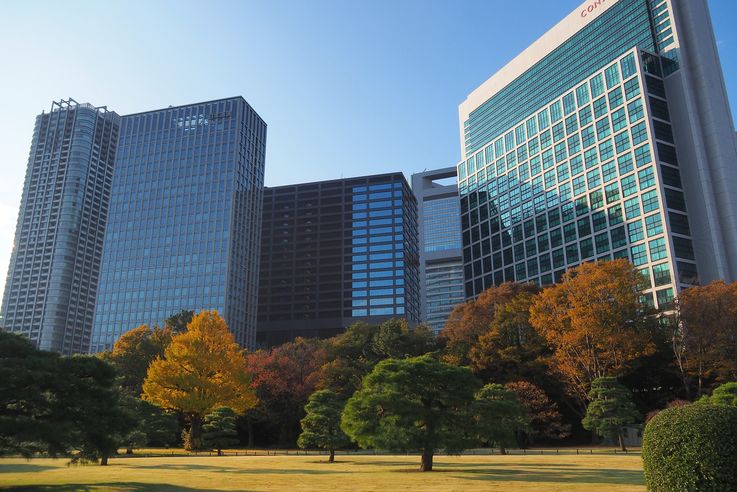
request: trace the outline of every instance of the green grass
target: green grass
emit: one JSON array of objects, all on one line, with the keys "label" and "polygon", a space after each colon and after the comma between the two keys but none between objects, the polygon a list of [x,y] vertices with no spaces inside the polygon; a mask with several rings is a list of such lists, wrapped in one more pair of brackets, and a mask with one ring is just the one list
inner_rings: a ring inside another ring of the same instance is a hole
[{"label": "green grass", "polygon": [[335,464],[327,463],[324,456],[231,456],[219,457],[195,456],[112,458],[108,467],[85,465],[67,466],[68,460],[62,459],[0,459],[0,488],[18,490],[63,491],[192,491],[197,490],[298,491],[347,490],[351,492],[405,490],[441,491],[508,490],[581,491],[644,491],[641,458],[637,455],[587,455],[564,454],[527,456],[437,456],[435,462],[436,472],[418,473],[419,457],[390,455],[373,456],[339,455]]}]

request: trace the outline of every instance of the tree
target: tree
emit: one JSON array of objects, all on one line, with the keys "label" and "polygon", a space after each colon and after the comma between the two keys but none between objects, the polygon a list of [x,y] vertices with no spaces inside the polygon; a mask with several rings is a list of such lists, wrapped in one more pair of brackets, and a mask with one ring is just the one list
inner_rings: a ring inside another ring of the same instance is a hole
[{"label": "tree", "polygon": [[335,449],[347,445],[350,441],[340,427],[341,414],[346,401],[330,390],[319,390],[311,395],[305,408],[306,414],[301,421],[302,432],[299,437],[298,444],[301,448],[316,447],[330,451],[329,462],[334,462]]},{"label": "tree", "polygon": [[72,461],[99,461],[103,466],[108,464],[108,458],[116,453],[119,446],[124,442],[127,435],[136,428],[136,419],[122,407],[120,400],[121,395],[116,383],[116,373],[112,366],[93,356],[60,357],[60,373],[64,375],[57,382],[58,393],[64,397],[55,402],[56,407],[55,412],[57,421],[71,423],[68,429],[68,436],[71,448],[78,451]]},{"label": "tree", "polygon": [[628,424],[636,423],[641,417],[632,400],[631,392],[612,377],[602,377],[594,380],[589,393],[589,403],[586,414],[582,422],[584,428],[593,431],[598,435],[603,437],[618,438],[621,450],[626,451],[623,436],[623,428]]},{"label": "tree", "polygon": [[99,354],[101,358],[114,366],[119,376],[119,383],[122,389],[129,394],[137,397],[141,396],[143,382],[146,376],[148,368],[152,361],[159,357],[163,356],[165,349],[171,341],[171,330],[156,327],[152,329],[146,325],[142,325],[121,335],[115,343],[112,351]]},{"label": "tree", "polygon": [[737,407],[737,382],[728,382],[715,388],[711,396],[703,396],[698,401],[698,403],[703,404]]},{"label": "tree", "polygon": [[343,333],[328,340],[326,344],[329,362],[322,367],[318,389],[330,389],[347,399],[359,388],[363,377],[370,372],[379,361],[391,358],[405,358],[419,356],[437,349],[437,341],[430,330],[425,326],[410,327],[407,321],[402,319],[390,319],[376,326],[361,322],[354,323]]},{"label": "tree", "polygon": [[655,322],[641,301],[643,278],[640,272],[624,259],[592,263],[585,263],[566,272],[561,283],[547,288],[537,296],[530,309],[530,321],[535,330],[542,335],[554,351],[550,364],[551,368],[561,374],[568,386],[569,393],[576,398],[582,406],[586,399],[588,390],[593,380],[600,377],[625,375],[630,369],[634,361],[655,351],[655,346],[652,341]]},{"label": "tree", "polygon": [[451,313],[440,335],[441,340],[446,344],[443,360],[456,365],[467,365],[471,363],[469,353],[473,347],[477,345],[479,338],[488,332],[500,306],[503,306],[522,293],[534,294],[539,289],[533,284],[522,284],[511,282],[507,282],[498,286],[492,287],[481,293],[477,299],[468,301],[455,307]]},{"label": "tree", "polygon": [[11,453],[26,456],[41,452],[54,455],[76,450],[75,460],[97,461],[106,466],[109,457],[117,451],[118,445],[135,426],[135,420],[120,406],[120,394],[115,381],[115,371],[112,366],[93,356],[60,357],[56,354],[39,350],[28,340],[18,335],[0,332],[0,433],[0,454]]},{"label": "tree", "polygon": [[532,327],[529,322],[529,311],[536,295],[526,289],[506,302],[497,305],[487,331],[479,335],[477,340],[469,345],[468,356],[474,373],[486,380],[490,380],[504,383],[521,379],[534,379],[540,381],[546,377],[546,359],[549,355],[545,341]]},{"label": "tree", "polygon": [[176,416],[147,401],[123,393],[120,403],[122,408],[135,419],[136,427],[123,439],[127,454],[132,454],[134,448],[139,448],[150,445],[168,446],[175,443],[179,425]]},{"label": "tree", "polygon": [[245,369],[244,353],[236,343],[225,322],[216,311],[202,311],[194,317],[186,332],[173,337],[162,358],[155,359],[149,367],[143,386],[143,398],[165,409],[181,411],[189,421],[188,444],[195,449],[200,448],[202,418],[217,407],[226,406],[241,414],[254,406],[257,400],[251,385],[251,379]]},{"label": "tree", "polygon": [[570,425],[564,424],[556,403],[550,400],[543,390],[535,385],[526,381],[517,381],[505,384],[506,388],[514,392],[520,404],[524,409],[528,420],[528,427],[518,431],[518,443],[522,446],[532,442],[537,438],[562,439],[570,435]]},{"label": "tree", "polygon": [[246,370],[252,377],[252,386],[255,390],[259,401],[258,405],[246,414],[249,427],[249,446],[253,445],[252,438],[253,432],[252,425],[256,422],[270,430],[274,428],[270,433],[277,435],[278,443],[283,446],[294,446],[299,432],[299,421],[304,415],[304,407],[309,397],[314,392],[320,373],[320,369],[327,359],[323,341],[299,338],[269,350],[246,354]]},{"label": "tree", "polygon": [[183,310],[171,315],[164,321],[165,327],[169,329],[173,334],[178,334],[186,332],[187,327],[194,317],[194,311],[190,310]]},{"label": "tree", "polygon": [[345,433],[362,447],[394,450],[398,451],[421,450],[422,455],[420,471],[432,471],[434,453],[441,447],[450,453],[460,452],[475,442],[472,427],[472,411],[475,392],[481,384],[467,368],[453,366],[436,360],[429,355],[405,359],[389,359],[379,362],[363,381],[362,387],[348,400],[342,416],[341,427]]},{"label": "tree", "polygon": [[69,423],[59,421],[55,414],[55,402],[59,397],[57,383],[60,376],[58,354],[39,350],[27,339],[19,335],[0,331],[0,413],[0,454],[19,454],[28,458],[35,453],[43,452],[53,455],[65,452],[68,447]]},{"label": "tree", "polygon": [[728,284],[721,281],[716,281],[704,286],[692,287],[683,291],[676,300],[676,320],[671,324],[673,352],[680,370],[686,394],[690,396],[690,379],[695,377],[697,384],[697,397],[702,395],[708,384],[713,381],[723,382],[737,379],[737,283]]},{"label": "tree", "polygon": [[480,440],[499,447],[501,454],[506,454],[506,448],[515,442],[515,431],[527,428],[527,419],[523,408],[518,401],[514,392],[499,384],[492,383],[482,387],[475,395],[475,414],[477,434]]},{"label": "tree", "polygon": [[227,407],[221,407],[206,415],[203,427],[203,439],[204,445],[208,448],[216,448],[218,456],[222,456],[222,448],[235,445],[239,442],[236,430],[235,420],[236,416],[235,412],[231,409]]}]

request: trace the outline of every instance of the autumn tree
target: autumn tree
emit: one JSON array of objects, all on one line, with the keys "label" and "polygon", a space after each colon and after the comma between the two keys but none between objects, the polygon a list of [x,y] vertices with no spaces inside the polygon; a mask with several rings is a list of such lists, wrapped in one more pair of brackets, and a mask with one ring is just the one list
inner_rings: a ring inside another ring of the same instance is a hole
[{"label": "autumn tree", "polygon": [[203,417],[217,407],[226,406],[241,414],[256,404],[257,399],[251,385],[251,379],[246,371],[244,353],[235,341],[225,322],[216,311],[202,311],[194,317],[187,327],[187,331],[173,337],[162,358],[158,358],[151,363],[143,387],[143,398],[163,408],[181,411],[189,421],[188,446],[197,450],[201,445],[201,427]]},{"label": "autumn tree", "polygon": [[344,432],[362,447],[399,451],[420,450],[422,454],[420,471],[432,471],[434,453],[440,448],[449,453],[459,452],[474,444],[473,413],[474,394],[481,384],[467,368],[453,366],[434,359],[429,355],[404,359],[389,359],[379,362],[364,379],[361,387],[348,401],[343,412],[341,426]]},{"label": "autumn tree", "polygon": [[514,444],[516,432],[527,428],[528,423],[524,408],[517,399],[516,393],[500,384],[492,383],[482,387],[475,395],[474,412],[476,423],[475,428],[479,438],[483,442],[499,447],[501,454],[506,454],[506,448]]},{"label": "autumn tree", "polygon": [[546,359],[549,355],[545,341],[531,326],[529,320],[529,311],[536,295],[529,291],[523,291],[506,302],[497,305],[487,331],[479,335],[477,340],[469,346],[468,355],[472,369],[476,375],[484,379],[502,383],[522,379],[532,379],[540,381],[546,377]]},{"label": "autumn tree", "polygon": [[237,445],[239,442],[236,427],[236,415],[233,410],[227,407],[220,407],[207,414],[205,417],[203,427],[203,443],[205,447],[215,449],[217,452],[218,456],[222,456],[222,449],[226,447]]},{"label": "autumn tree", "polygon": [[172,331],[168,329],[155,327],[151,329],[148,325],[142,325],[121,335],[114,345],[112,351],[99,354],[102,359],[112,364],[118,374],[118,381],[122,389],[129,394],[137,397],[141,395],[143,382],[146,376],[149,365],[155,358],[163,356],[165,348],[170,343]]},{"label": "autumn tree", "polygon": [[314,392],[320,373],[320,369],[327,359],[323,341],[311,339],[298,338],[293,341],[270,349],[246,354],[246,369],[252,378],[252,385],[259,400],[258,405],[248,411],[245,418],[248,426],[249,446],[253,445],[254,424],[276,434],[280,445],[285,446],[293,446],[299,433],[299,423],[304,414],[304,407],[309,397]]},{"label": "autumn tree", "polygon": [[540,438],[547,439],[562,439],[570,435],[570,425],[563,423],[563,419],[556,403],[549,399],[545,392],[537,386],[527,381],[516,381],[505,384],[506,388],[514,392],[520,404],[524,409],[528,422],[527,428],[517,430],[519,446],[524,446]]},{"label": "autumn tree", "polygon": [[301,448],[315,447],[327,450],[329,454],[329,463],[334,462],[335,450],[350,443],[340,426],[342,411],[346,401],[330,390],[319,390],[311,395],[305,409],[306,415],[301,421],[302,432],[299,437],[298,444]]},{"label": "autumn tree", "polygon": [[626,451],[623,435],[623,430],[626,425],[634,423],[640,419],[640,415],[632,401],[632,395],[630,391],[613,377],[599,377],[592,382],[586,414],[582,421],[583,427],[588,430],[594,431],[598,436],[618,439],[621,451]]},{"label": "autumn tree", "polygon": [[469,354],[472,348],[478,345],[479,337],[488,333],[497,313],[498,308],[505,305],[522,293],[533,294],[539,289],[533,284],[523,284],[508,282],[488,289],[481,293],[477,299],[468,301],[455,307],[451,313],[440,335],[441,340],[446,346],[443,358],[447,362],[458,365],[468,365],[472,362]]},{"label": "autumn tree", "polygon": [[553,349],[550,365],[553,370],[559,372],[566,382],[571,395],[578,399],[581,406],[587,399],[588,391],[593,380],[600,377],[625,375],[637,359],[654,352],[653,335],[654,323],[641,299],[643,280],[641,273],[624,259],[583,264],[566,272],[561,283],[548,288],[535,298],[530,310],[530,322]]},{"label": "autumn tree", "polygon": [[702,395],[706,387],[714,381],[723,382],[737,379],[737,283],[728,284],[721,281],[716,281],[704,286],[692,287],[683,291],[676,300],[677,316],[671,326],[673,351],[680,370],[687,395],[690,395],[691,380],[696,379],[696,397]]}]

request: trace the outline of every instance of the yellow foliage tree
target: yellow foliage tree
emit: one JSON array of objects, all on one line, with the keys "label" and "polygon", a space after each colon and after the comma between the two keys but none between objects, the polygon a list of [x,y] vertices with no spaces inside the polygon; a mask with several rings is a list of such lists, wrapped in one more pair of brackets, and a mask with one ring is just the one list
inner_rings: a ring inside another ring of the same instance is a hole
[{"label": "yellow foliage tree", "polygon": [[173,337],[162,358],[155,359],[149,367],[143,386],[143,398],[163,408],[181,411],[190,422],[188,447],[195,449],[201,446],[201,429],[203,417],[217,407],[228,407],[241,414],[254,406],[257,401],[250,377],[246,371],[244,352],[235,341],[225,322],[216,311],[203,311],[196,315],[188,325],[186,332]]},{"label": "yellow foliage tree", "polygon": [[640,272],[625,259],[583,264],[565,273],[562,282],[546,289],[537,296],[530,309],[530,323],[554,350],[550,366],[564,377],[572,395],[584,405],[592,381],[603,376],[620,376],[626,374],[633,362],[640,357],[652,354],[655,349],[653,338],[654,321],[640,299],[644,279]]}]

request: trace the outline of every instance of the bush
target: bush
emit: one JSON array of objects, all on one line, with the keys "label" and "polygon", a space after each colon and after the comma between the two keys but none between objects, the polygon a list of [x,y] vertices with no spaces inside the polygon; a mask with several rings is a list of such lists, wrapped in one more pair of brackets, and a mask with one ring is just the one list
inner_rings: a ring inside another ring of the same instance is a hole
[{"label": "bush", "polygon": [[737,490],[737,408],[706,405],[689,405],[664,410],[651,419],[645,429],[642,447],[645,475],[648,491],[718,491]]}]

